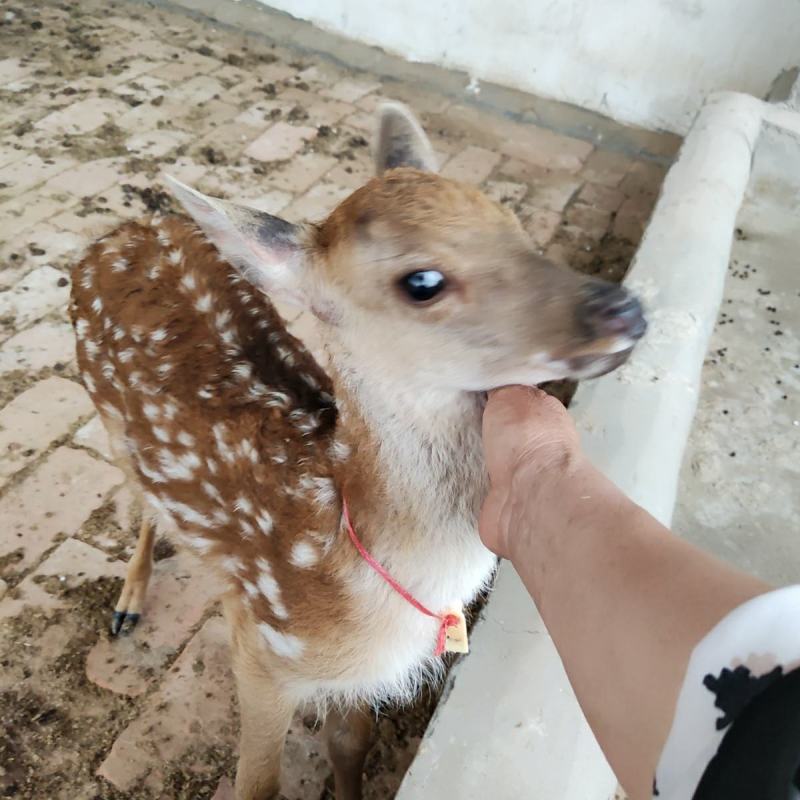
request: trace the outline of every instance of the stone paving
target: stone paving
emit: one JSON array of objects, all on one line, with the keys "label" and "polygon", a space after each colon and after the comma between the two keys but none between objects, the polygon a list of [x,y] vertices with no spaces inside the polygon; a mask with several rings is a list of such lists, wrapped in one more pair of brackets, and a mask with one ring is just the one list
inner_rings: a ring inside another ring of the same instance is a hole
[{"label": "stone paving", "polygon": [[[161,538],[144,618],[133,636],[115,640],[106,634],[109,614],[134,545],[139,515],[119,469],[111,463],[105,434],[76,375],[72,332],[66,317],[71,268],[87,244],[122,220],[173,207],[160,179],[163,170],[207,192],[297,220],[320,218],[370,175],[368,141],[375,108],[383,98],[401,99],[414,107],[426,125],[446,177],[480,185],[492,198],[515,209],[537,246],[555,261],[613,278],[622,277],[653,205],[665,169],[656,163],[596,148],[587,142],[487,114],[462,101],[399,82],[347,71],[318,56],[297,53],[177,14],[137,4],[88,2],[0,3],[0,466],[0,715],[6,730],[0,745],[0,795],[27,798],[229,798],[238,719],[226,657],[226,634],[215,600],[217,585],[196,561]],[[419,741],[434,700],[425,697],[413,710],[381,716],[381,739],[367,766],[367,798],[392,797]],[[293,800],[330,797],[330,774],[315,735],[316,721],[297,716],[285,758],[285,795]],[[286,316],[299,337],[306,336],[303,316]]]}]

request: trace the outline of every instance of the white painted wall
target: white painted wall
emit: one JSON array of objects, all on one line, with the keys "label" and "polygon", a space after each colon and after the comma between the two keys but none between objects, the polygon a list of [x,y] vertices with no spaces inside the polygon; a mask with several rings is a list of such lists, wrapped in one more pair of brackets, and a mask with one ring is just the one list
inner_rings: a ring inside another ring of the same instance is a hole
[{"label": "white painted wall", "polygon": [[704,97],[713,90],[733,89],[763,96],[780,71],[800,62],[800,0],[376,0],[260,0],[266,4],[353,39],[380,46],[407,59],[465,70],[475,77],[591,109],[620,120],[652,128],[685,133]]}]

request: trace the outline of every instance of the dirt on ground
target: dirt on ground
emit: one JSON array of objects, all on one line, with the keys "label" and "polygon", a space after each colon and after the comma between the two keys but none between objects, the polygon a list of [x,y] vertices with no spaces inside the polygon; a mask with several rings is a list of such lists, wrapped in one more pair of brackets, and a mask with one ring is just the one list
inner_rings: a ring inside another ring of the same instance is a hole
[{"label": "dirt on ground", "polygon": [[[0,743],[0,796],[26,800],[64,800],[78,798],[94,800],[153,800],[199,800],[213,797],[221,777],[235,775],[236,753],[232,746],[186,753],[182,761],[202,764],[202,770],[185,770],[180,763],[168,765],[163,776],[163,789],[153,792],[141,786],[132,792],[119,792],[95,774],[119,734],[140,714],[142,701],[102,690],[86,678],[86,656],[97,640],[107,636],[108,617],[122,586],[122,580],[105,578],[64,590],[57,575],[38,584],[66,604],[49,616],[33,609],[0,625],[0,716],[4,728]],[[382,710],[378,719],[378,737],[365,766],[366,800],[392,797],[411,761],[439,699],[440,688],[429,688],[408,708]],[[319,800],[334,800],[332,777],[327,780]],[[171,551],[171,543],[160,539],[161,558]],[[304,723],[308,730],[316,730],[318,722],[312,715]],[[48,643],[48,632],[57,637]],[[235,723],[236,708],[230,710]]]},{"label": "dirt on ground", "polygon": [[[126,697],[103,691],[86,678],[86,655],[107,626],[108,614],[122,586],[122,580],[105,578],[62,591],[56,577],[42,588],[66,601],[66,606],[49,616],[35,608],[4,623],[0,628],[0,715],[4,729],[0,742],[0,796],[32,800],[47,798],[77,797],[118,799],[124,797],[102,785],[94,774],[117,736],[138,713],[137,704]],[[56,638],[49,641],[48,632]]]}]

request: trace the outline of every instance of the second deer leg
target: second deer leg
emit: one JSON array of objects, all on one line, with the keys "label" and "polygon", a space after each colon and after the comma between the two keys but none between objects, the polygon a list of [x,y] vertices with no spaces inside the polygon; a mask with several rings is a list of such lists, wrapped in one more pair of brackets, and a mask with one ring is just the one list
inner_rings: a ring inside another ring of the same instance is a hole
[{"label": "second deer leg", "polygon": [[145,513],[142,521],[135,551],[128,564],[124,585],[113,614],[110,632],[114,635],[130,633],[139,620],[152,570],[155,533],[153,524]]},{"label": "second deer leg", "polygon": [[280,766],[285,740],[297,703],[285,694],[278,680],[263,661],[262,648],[259,644],[260,635],[234,599],[229,596],[224,599],[224,608],[232,633],[232,664],[236,682],[241,718],[241,728],[235,790],[235,800],[276,800],[279,796]]},{"label": "second deer leg", "polygon": [[336,800],[361,800],[363,770],[366,757],[374,741],[375,729],[374,713],[368,708],[360,707],[343,713],[335,710],[328,713],[323,731],[334,773]]}]

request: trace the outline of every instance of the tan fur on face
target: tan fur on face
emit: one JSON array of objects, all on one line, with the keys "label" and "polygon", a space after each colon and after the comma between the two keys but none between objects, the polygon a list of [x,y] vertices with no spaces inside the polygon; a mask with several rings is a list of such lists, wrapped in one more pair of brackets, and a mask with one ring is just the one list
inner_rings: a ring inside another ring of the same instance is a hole
[{"label": "tan fur on face", "polygon": [[[580,275],[557,267],[537,254],[515,216],[474,189],[419,170],[402,168],[375,178],[343,202],[320,228],[316,240],[326,256],[315,266],[325,274],[321,281],[332,288],[350,329],[358,331],[350,343],[361,352],[359,342],[369,345],[373,355],[363,352],[364,358],[395,359],[398,370],[413,363],[414,377],[429,386],[475,391],[489,389],[512,381],[535,382],[564,375],[549,374],[549,363],[605,346],[589,339],[576,314],[588,281]],[[414,307],[398,288],[398,281],[412,271],[435,268],[447,276],[448,292],[430,306]],[[365,332],[377,314],[383,325]]]}]

